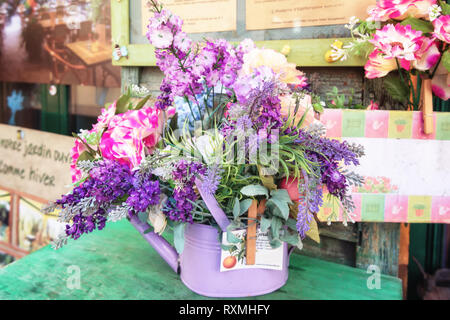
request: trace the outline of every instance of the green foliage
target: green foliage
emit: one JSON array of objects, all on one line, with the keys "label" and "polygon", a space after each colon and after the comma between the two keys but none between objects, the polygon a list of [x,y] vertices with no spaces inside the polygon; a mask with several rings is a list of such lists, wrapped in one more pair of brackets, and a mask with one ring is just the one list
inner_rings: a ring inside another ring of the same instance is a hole
[{"label": "green foliage", "polygon": [[402,80],[398,75],[391,73],[384,78],[384,85],[387,91],[392,98],[393,99],[403,104],[407,104],[409,98],[410,90],[407,84],[404,82]]},{"label": "green foliage", "polygon": [[94,157],[87,151],[85,151],[81,153],[77,161],[77,163],[81,161],[87,161],[85,160],[93,161],[94,159]]},{"label": "green foliage", "polygon": [[267,198],[269,197],[269,193],[267,188],[263,186],[259,185],[250,185],[243,187],[240,191],[242,194],[249,197],[264,196]]},{"label": "green foliage", "polygon": [[185,223],[179,223],[173,226],[174,233],[174,244],[176,251],[180,254],[182,253],[184,249],[184,245],[185,239],[184,240]]},{"label": "green foliage", "polygon": [[355,92],[353,88],[351,89],[351,93],[348,97],[348,102],[346,95],[342,94],[340,94],[338,89],[337,87],[333,87],[331,91],[326,94],[327,96],[327,107],[329,108],[340,109],[365,109],[366,107],[361,104],[354,104],[354,100]]},{"label": "green foliage", "polygon": [[124,113],[130,110],[138,110],[144,107],[147,102],[151,96],[152,95],[148,95],[143,98],[136,103],[136,105],[133,104],[131,87],[128,87],[127,92],[121,96],[119,98],[116,103],[116,114],[119,114]]},{"label": "green foliage", "polygon": [[416,18],[412,17],[409,17],[401,22],[401,25],[410,25],[412,29],[419,31],[421,31],[424,33],[429,33],[433,32],[434,28],[431,22]]},{"label": "green foliage", "polygon": [[450,72],[450,51],[448,50],[444,52],[442,56],[442,62],[443,66],[447,69],[448,72]]},{"label": "green foliage", "polygon": [[446,1],[439,0],[439,3],[442,9],[442,15],[450,15],[450,5],[445,2]]}]

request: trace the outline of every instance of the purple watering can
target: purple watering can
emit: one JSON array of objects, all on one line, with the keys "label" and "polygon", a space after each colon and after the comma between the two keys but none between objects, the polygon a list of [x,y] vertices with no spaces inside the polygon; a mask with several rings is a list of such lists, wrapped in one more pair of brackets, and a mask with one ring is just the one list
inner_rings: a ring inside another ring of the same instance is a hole
[{"label": "purple watering can", "polygon": [[[284,257],[282,270],[256,269],[244,269],[220,272],[221,254],[221,246],[217,229],[212,226],[194,223],[186,225],[184,237],[185,243],[183,252],[179,255],[176,251],[164,238],[153,232],[143,234],[148,228],[148,224],[140,220],[137,216],[133,216],[129,221],[169,265],[175,272],[179,273],[182,281],[189,289],[201,295],[212,297],[242,297],[262,295],[275,291],[284,285],[288,278],[289,255],[293,251],[288,249],[287,243],[283,243]],[[199,191],[209,210],[222,230],[226,232],[226,228],[230,222],[212,194],[204,194],[198,186]],[[198,179],[195,184],[200,185]]]}]

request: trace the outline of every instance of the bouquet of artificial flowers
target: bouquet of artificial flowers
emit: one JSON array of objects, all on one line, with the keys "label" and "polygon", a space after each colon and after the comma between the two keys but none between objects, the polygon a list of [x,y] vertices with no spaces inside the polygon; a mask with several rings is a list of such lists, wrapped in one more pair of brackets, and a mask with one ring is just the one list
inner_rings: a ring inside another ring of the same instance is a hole
[{"label": "bouquet of artificial flowers", "polygon": [[[394,99],[407,107],[418,110],[421,102],[421,91],[416,79],[431,80],[431,87],[434,95],[446,101],[450,98],[450,54],[449,50],[450,36],[450,5],[443,1],[431,0],[406,0],[396,1],[382,0],[368,9],[369,17],[364,21],[360,21],[354,16],[346,27],[352,32],[353,41],[345,48],[352,53],[369,57],[365,66],[365,75],[369,79],[386,77],[384,82],[387,90]],[[339,55],[345,57],[344,51]]]},{"label": "bouquet of artificial flowers", "polygon": [[[156,102],[149,104],[149,96],[136,102],[130,91],[104,110],[91,130],[79,133],[72,152],[72,166],[73,190],[51,205],[47,210],[60,207],[60,219],[67,224],[65,232],[55,241],[56,248],[65,244],[68,238],[78,239],[82,234],[104,227],[106,222],[134,216],[149,223],[149,230],[159,234],[169,228],[175,230],[177,250],[182,251],[182,231],[185,224],[199,223],[216,227],[217,223],[201,195],[213,195],[218,204],[231,222],[226,232],[244,228],[253,222],[269,233],[271,247],[277,247],[286,242],[294,246],[301,246],[301,242],[316,225],[315,218],[326,195],[342,205],[344,222],[351,220],[354,207],[350,193],[351,186],[360,186],[362,178],[345,167],[358,165],[363,152],[361,146],[324,138],[324,127],[315,118],[314,109],[320,107],[320,102],[313,98],[308,90],[306,77],[281,54],[273,50],[257,48],[249,38],[235,46],[222,39],[216,40],[208,39],[202,43],[193,42],[182,30],[182,20],[155,2],[150,1],[154,14],[149,23],[147,37],[154,46],[158,65],[164,76]],[[263,210],[256,219],[247,218],[246,214],[254,200],[264,203]]]}]

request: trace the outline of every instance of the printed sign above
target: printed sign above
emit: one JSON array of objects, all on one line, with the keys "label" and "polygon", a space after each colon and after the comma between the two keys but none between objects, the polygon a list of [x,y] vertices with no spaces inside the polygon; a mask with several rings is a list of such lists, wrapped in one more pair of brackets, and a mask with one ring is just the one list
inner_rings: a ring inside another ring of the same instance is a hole
[{"label": "printed sign above", "polygon": [[74,143],[74,138],[55,134],[12,126],[0,124],[0,153],[2,156],[0,160],[0,186],[31,195],[46,200],[52,200],[58,198],[69,190],[67,186],[71,184],[71,179],[69,165],[71,160],[70,151]]},{"label": "printed sign above", "polygon": [[[195,33],[214,32],[231,31],[236,30],[236,0],[205,0],[194,0],[188,1],[168,0],[159,1],[168,9],[182,18],[184,22],[183,25],[183,31],[187,33]],[[142,35],[146,35],[148,22],[152,14],[147,5],[147,1],[143,0],[141,5],[142,23]]]},{"label": "printed sign above", "polygon": [[350,0],[338,0],[334,1],[318,0],[246,0],[246,30],[256,30],[286,28],[296,28],[304,26],[318,26],[342,24],[347,24],[351,16],[355,16],[361,19],[367,18],[367,7],[376,3],[376,0],[362,0],[358,1]]},{"label": "printed sign above", "polygon": [[[450,158],[450,113],[434,113],[434,132],[428,136],[423,133],[422,112],[390,111],[366,111],[327,109],[320,119],[327,128],[327,136],[345,140],[351,143],[362,144],[365,148],[365,156],[361,158],[360,166],[351,169],[365,177],[363,187],[353,188],[353,198],[356,205],[354,216],[355,221],[414,222],[450,223],[450,184],[445,182],[450,181],[450,168],[448,162]],[[320,219],[340,220],[342,213],[336,203],[326,202],[319,214]]]}]

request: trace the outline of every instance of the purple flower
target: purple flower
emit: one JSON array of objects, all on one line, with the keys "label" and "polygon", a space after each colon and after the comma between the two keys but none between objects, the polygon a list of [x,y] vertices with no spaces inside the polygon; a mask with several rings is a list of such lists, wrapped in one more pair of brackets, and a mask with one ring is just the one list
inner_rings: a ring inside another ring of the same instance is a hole
[{"label": "purple flower", "polygon": [[160,196],[161,192],[160,190],[159,181],[150,179],[152,178],[148,175],[140,176],[135,175],[133,178],[133,189],[129,192],[129,196],[126,202],[129,207],[133,208],[134,212],[138,213],[141,212],[145,212],[149,206],[156,205],[159,203]]},{"label": "purple flower", "polygon": [[73,223],[70,225],[66,225],[66,235],[76,240],[83,234],[91,232],[96,229],[101,230],[104,228],[106,220],[105,215],[104,217],[105,212],[103,209],[99,209],[93,214],[88,216],[84,216],[81,212],[73,217]]},{"label": "purple flower", "polygon": [[194,190],[195,178],[198,175],[204,176],[206,172],[205,168],[201,163],[193,162],[190,163],[184,160],[180,160],[176,165],[171,177],[175,180],[176,186],[173,192],[173,196],[167,201],[163,211],[169,218],[174,221],[193,222],[192,211],[194,207],[192,203],[196,201],[198,197]]}]

